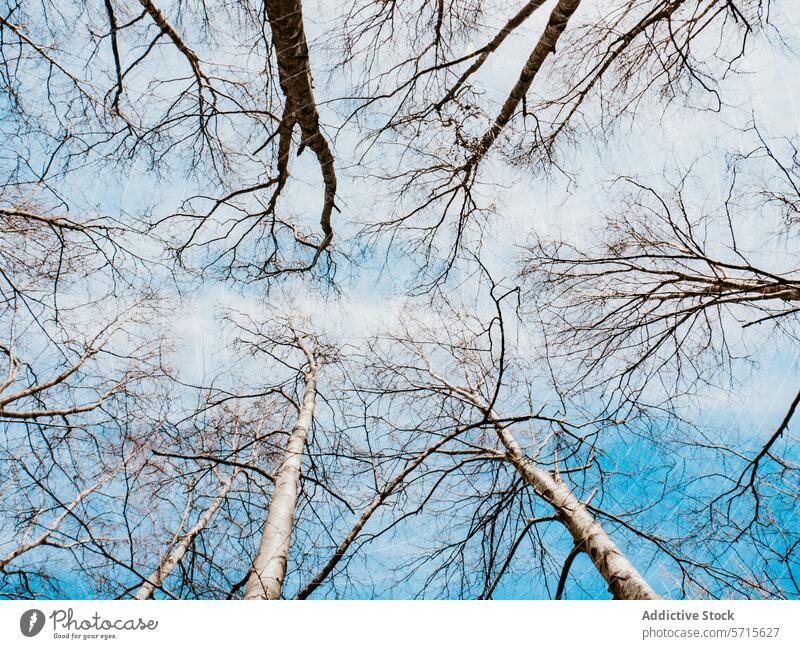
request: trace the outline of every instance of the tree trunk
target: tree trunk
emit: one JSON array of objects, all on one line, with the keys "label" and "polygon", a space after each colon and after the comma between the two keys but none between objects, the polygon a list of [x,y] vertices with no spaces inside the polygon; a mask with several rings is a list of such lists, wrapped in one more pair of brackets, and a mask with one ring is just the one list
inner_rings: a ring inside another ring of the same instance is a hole
[{"label": "tree trunk", "polygon": [[44,545],[54,545],[50,540],[51,535],[56,532],[61,524],[85,498],[110,480],[117,474],[121,466],[108,474],[97,483],[85,489],[78,494],[69,505],[64,506],[63,511],[52,520],[43,533],[31,541],[21,544],[16,548],[4,556],[0,558],[0,572],[4,572],[7,565],[12,561],[23,554],[37,547]]},{"label": "tree trunk", "polygon": [[530,88],[533,81],[545,61],[550,54],[555,52],[557,41],[564,31],[570,18],[580,4],[580,0],[560,0],[552,11],[545,29],[540,38],[537,42],[520,74],[518,79],[504,103],[490,128],[485,132],[480,141],[480,147],[476,159],[482,157],[491,147],[504,127],[508,124]]},{"label": "tree trunk", "polygon": [[324,237],[318,248],[318,254],[328,246],[333,236],[331,220],[337,185],[334,167],[334,157],[320,127],[320,119],[314,94],[310,60],[304,26],[301,0],[264,0],[264,7],[270,26],[279,75],[279,83],[286,99],[285,124],[288,118],[290,129],[296,122],[301,129],[302,141],[298,156],[306,146],[314,152],[320,167],[325,188],[324,201],[320,222]]},{"label": "tree trunk", "polygon": [[377,493],[350,531],[345,537],[329,560],[315,576],[298,593],[295,599],[306,599],[323,583],[346,553],[350,546],[374,513],[405,479],[413,471],[431,455],[463,431],[458,430],[451,434],[446,436],[411,460],[399,474]]},{"label": "tree trunk", "polygon": [[495,429],[508,454],[508,458],[523,479],[535,489],[538,495],[549,503],[572,536],[576,546],[585,550],[598,571],[608,585],[608,589],[615,599],[646,600],[661,599],[617,546],[600,524],[563,481],[537,466],[526,455],[514,435],[491,413]]},{"label": "tree trunk", "polygon": [[283,461],[275,476],[275,485],[261,541],[245,591],[244,599],[280,599],[286,572],[301,476],[301,465],[308,433],[312,423],[315,409],[317,366],[310,354],[305,350],[311,366],[304,377],[305,383],[302,405],[295,425],[290,435]]},{"label": "tree trunk", "polygon": [[156,588],[160,588],[164,581],[181,561],[193,541],[207,526],[216,512],[224,502],[228,495],[237,476],[243,469],[236,467],[229,479],[223,482],[223,487],[217,496],[212,501],[210,505],[202,514],[195,525],[186,533],[168,556],[164,557],[157,568],[133,596],[134,600],[146,600],[152,597]]}]

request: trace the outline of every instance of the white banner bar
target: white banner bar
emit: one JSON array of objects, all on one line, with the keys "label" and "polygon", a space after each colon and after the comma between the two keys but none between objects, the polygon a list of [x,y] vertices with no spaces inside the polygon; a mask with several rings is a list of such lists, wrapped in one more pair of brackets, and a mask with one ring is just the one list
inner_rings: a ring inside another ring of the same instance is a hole
[{"label": "white banner bar", "polygon": [[346,647],[350,649],[441,648],[517,647],[572,649],[578,647],[741,647],[800,648],[800,606],[799,602],[691,601],[651,603],[602,601],[549,602],[533,601],[458,602],[448,601],[164,602],[48,601],[20,602],[0,602],[0,647],[70,647],[100,645],[121,649],[128,647],[233,647],[248,641],[262,647],[309,649],[320,647]]}]

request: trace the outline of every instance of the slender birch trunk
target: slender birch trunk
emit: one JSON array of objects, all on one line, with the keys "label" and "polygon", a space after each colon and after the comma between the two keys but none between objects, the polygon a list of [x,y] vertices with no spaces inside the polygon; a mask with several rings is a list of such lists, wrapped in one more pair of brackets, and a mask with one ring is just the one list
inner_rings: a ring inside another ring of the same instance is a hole
[{"label": "slender birch trunk", "polygon": [[522,70],[517,81],[502,106],[493,123],[481,138],[479,152],[473,159],[472,165],[486,154],[492,146],[503,129],[510,121],[529,90],[535,78],[548,56],[556,52],[556,43],[566,28],[569,20],[580,4],[580,0],[559,0],[551,13],[544,31],[537,42]]},{"label": "slender birch trunk", "polygon": [[280,599],[286,571],[293,529],[301,477],[301,466],[307,438],[315,414],[316,389],[318,366],[312,354],[299,338],[297,342],[307,357],[309,368],[304,376],[304,388],[303,399],[296,423],[290,435],[282,463],[275,475],[275,485],[261,541],[244,594],[244,599]]},{"label": "slender birch trunk", "polygon": [[116,469],[102,479],[98,482],[80,492],[72,501],[69,505],[65,506],[62,512],[54,518],[44,531],[40,535],[28,542],[23,543],[0,559],[0,572],[5,571],[6,566],[17,557],[33,549],[42,545],[51,545],[50,536],[57,531],[60,525],[74,510],[84,499],[111,479],[120,469]]},{"label": "slender birch trunk", "polygon": [[503,423],[499,421],[494,413],[490,413],[498,436],[507,451],[508,458],[523,479],[535,489],[537,493],[553,507],[558,517],[573,537],[576,546],[585,551],[608,586],[615,599],[644,600],[661,599],[618,547],[601,525],[561,479],[538,467],[524,452],[518,441]]},{"label": "slender birch trunk", "polygon": [[329,560],[317,574],[298,592],[296,599],[307,599],[325,580],[344,556],[355,539],[374,513],[404,480],[412,472],[430,456],[446,443],[463,432],[459,430],[443,438],[438,442],[421,453],[408,463],[402,471],[381,490],[375,496],[337,548]]},{"label": "slender birch trunk", "polygon": [[157,568],[147,579],[133,596],[134,600],[146,600],[152,598],[156,589],[161,587],[163,583],[181,561],[193,541],[207,526],[217,511],[225,501],[231,489],[236,478],[243,469],[236,467],[228,479],[223,481],[221,490],[214,498],[208,508],[203,512],[194,526],[184,535],[171,552],[164,557]]},{"label": "slender birch trunk", "polygon": [[607,583],[609,592],[617,599],[646,600],[661,599],[619,548],[596,519],[560,478],[539,467],[528,457],[517,439],[493,409],[491,404],[484,401],[473,387],[464,388],[451,383],[429,368],[430,374],[450,390],[473,404],[492,424],[506,452],[506,457],[525,481],[533,487],[538,495],[553,507],[558,518],[569,531],[573,538],[575,546],[586,552],[602,577]]}]

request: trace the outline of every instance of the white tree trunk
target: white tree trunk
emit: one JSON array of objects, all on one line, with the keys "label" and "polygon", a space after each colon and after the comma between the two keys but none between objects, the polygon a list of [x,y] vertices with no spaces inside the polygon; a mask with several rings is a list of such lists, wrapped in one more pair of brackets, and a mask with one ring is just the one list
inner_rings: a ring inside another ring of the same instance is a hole
[{"label": "white tree trunk", "polygon": [[337,548],[333,555],[317,574],[298,593],[295,599],[307,599],[323,582],[333,570],[346,553],[350,546],[367,523],[372,515],[405,479],[413,471],[431,455],[449,441],[459,435],[461,431],[457,431],[444,437],[439,441],[418,455],[406,465],[404,469],[379,492],[375,496],[351,529]]},{"label": "white tree trunk", "polygon": [[304,348],[310,367],[304,378],[305,384],[302,404],[294,427],[291,432],[282,463],[275,475],[275,485],[261,541],[244,594],[244,599],[280,599],[287,566],[301,476],[301,466],[307,438],[313,420],[315,409],[317,366],[309,352]]},{"label": "white tree trunk", "polygon": [[571,534],[576,548],[586,552],[602,577],[607,583],[609,592],[617,599],[647,600],[661,599],[644,578],[618,547],[601,525],[565,483],[557,476],[537,466],[525,453],[520,443],[493,409],[491,404],[484,401],[474,388],[468,389],[454,385],[430,369],[431,375],[453,392],[471,402],[491,422],[506,452],[506,456],[522,478],[535,489],[536,493],[553,507],[558,518]]},{"label": "white tree trunk", "polygon": [[608,586],[615,599],[647,600],[660,598],[644,578],[622,552],[599,523],[562,480],[536,465],[524,452],[517,439],[495,415],[491,413],[497,433],[508,454],[508,458],[523,479],[535,489],[537,493],[553,507],[558,517],[571,534],[576,546],[585,551]]},{"label": "white tree trunk", "polygon": [[7,565],[16,558],[25,553],[33,549],[42,545],[54,545],[50,540],[51,535],[56,532],[61,524],[73,511],[80,503],[85,498],[100,487],[109,481],[120,470],[118,467],[95,484],[85,489],[78,494],[69,505],[66,505],[61,513],[53,519],[47,527],[40,535],[28,542],[24,542],[0,559],[0,572],[4,571]]},{"label": "white tree trunk", "polygon": [[164,557],[157,568],[132,597],[136,600],[146,600],[152,597],[156,588],[161,587],[164,581],[181,561],[193,541],[207,526],[216,512],[224,502],[228,495],[237,476],[243,469],[236,467],[228,480],[223,481],[223,487],[208,507],[201,515],[196,523],[181,539],[170,553]]}]

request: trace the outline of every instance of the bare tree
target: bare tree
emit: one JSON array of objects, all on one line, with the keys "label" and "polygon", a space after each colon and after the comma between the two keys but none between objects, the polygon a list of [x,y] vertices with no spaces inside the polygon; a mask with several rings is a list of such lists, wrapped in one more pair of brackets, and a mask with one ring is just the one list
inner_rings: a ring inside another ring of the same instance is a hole
[{"label": "bare tree", "polygon": [[214,497],[209,505],[202,513],[195,524],[182,535],[174,539],[163,558],[153,573],[134,595],[134,599],[142,600],[151,598],[155,589],[160,587],[164,581],[182,560],[191,544],[199,534],[203,531],[222,504],[230,491],[235,479],[242,469],[238,467],[232,471],[230,476],[222,480],[222,487],[219,493]]},{"label": "bare tree", "polygon": [[[496,296],[497,312],[488,325],[475,324],[455,333],[456,339],[439,343],[436,339],[418,340],[406,333],[399,344],[410,350],[418,361],[404,370],[411,373],[407,380],[419,391],[457,400],[474,409],[478,418],[493,429],[501,448],[500,455],[503,460],[509,462],[535,493],[553,508],[556,517],[569,531],[578,550],[586,552],[607,584],[610,592],[618,599],[654,599],[658,596],[597,520],[563,480],[557,468],[552,472],[539,465],[527,454],[513,432],[510,423],[516,417],[504,418],[496,412],[506,366],[505,330],[500,304],[509,294]],[[438,348],[451,349],[456,366],[452,369],[464,375],[462,381],[454,381],[437,368],[433,355]],[[491,356],[491,365],[477,364],[482,346]],[[487,338],[484,343],[469,339],[473,331]],[[537,415],[520,417],[524,421],[537,419]]]},{"label": "bare tree", "polygon": [[253,343],[259,349],[271,342],[270,354],[274,354],[277,347],[284,346],[298,350],[303,355],[303,381],[302,398],[298,405],[297,417],[288,438],[280,465],[275,474],[275,484],[261,540],[245,590],[244,599],[280,599],[286,574],[288,558],[295,520],[298,494],[301,482],[301,468],[306,445],[316,408],[318,372],[324,357],[315,341],[289,323],[290,337],[283,340],[263,337]]},{"label": "bare tree", "polygon": [[279,432],[264,432],[273,405],[268,399],[250,403],[247,412],[229,399],[218,401],[208,390],[198,394],[198,408],[168,412],[162,422],[152,422],[160,429],[152,437],[148,464],[126,484],[128,506],[125,525],[137,530],[132,537],[107,546],[105,550],[117,564],[115,575],[116,596],[143,599],[159,596],[170,598],[197,597],[224,598],[237,580],[243,543],[250,554],[249,540],[260,522],[255,518],[260,510],[250,511],[252,501],[268,498],[274,482],[273,467],[275,453],[272,446],[279,442]]},{"label": "bare tree", "polygon": [[[759,548],[760,555],[788,566],[795,535],[785,530],[778,533],[796,495],[796,441],[789,431],[798,401],[793,387],[772,433],[756,430],[738,438],[715,431],[701,414],[694,418],[685,406],[717,386],[739,396],[749,408],[754,395],[750,385],[740,383],[744,366],[755,367],[760,345],[774,345],[784,357],[795,354],[797,335],[797,257],[774,240],[776,231],[786,242],[794,239],[793,207],[796,159],[791,141],[767,141],[757,129],[751,129],[757,144],[750,152],[731,156],[728,194],[717,209],[705,207],[708,201],[684,175],[668,195],[632,177],[616,181],[628,187],[621,211],[612,213],[591,243],[538,240],[526,251],[522,276],[530,291],[529,313],[541,321],[548,338],[547,348],[563,393],[599,402],[604,411],[616,416],[644,415],[653,427],[675,431],[675,443],[708,454],[708,462],[720,467],[716,476],[699,478],[709,486],[698,492],[692,515],[710,522],[732,547],[746,539]],[[792,591],[793,581],[780,586],[770,579],[777,591]],[[762,217],[755,228],[751,216],[756,208]]]},{"label": "bare tree", "polygon": [[[389,118],[377,122],[363,138],[366,155],[378,147],[403,150],[403,155],[378,161],[381,171],[368,173],[370,180],[385,181],[392,200],[390,217],[365,225],[364,234],[380,241],[379,235],[388,233],[390,242],[420,255],[424,265],[420,277],[423,287],[442,282],[469,251],[479,246],[489,223],[498,219],[496,194],[497,175],[480,174],[480,166],[495,149],[508,163],[537,170],[561,167],[558,150],[581,135],[603,138],[622,116],[635,117],[638,106],[654,95],[671,102],[682,99],[715,110],[724,102],[717,84],[746,57],[751,38],[770,29],[768,3],[676,0],[672,2],[615,3],[557,2],[541,28],[531,37],[525,25],[546,3],[529,1],[507,19],[490,18],[501,25],[481,48],[472,44],[486,8],[480,3],[467,3],[462,16],[454,6],[446,8],[461,19],[446,33],[444,20],[408,21],[408,27],[400,28],[396,3],[352,11],[345,51],[351,64],[371,64],[374,49],[396,42],[404,45],[393,64],[368,76],[354,98],[356,105],[348,115],[349,120],[380,107]],[[486,64],[513,34],[533,41],[529,56],[519,64],[520,72],[497,109],[482,97],[486,83],[479,77]],[[448,41],[447,51],[431,45],[441,38]],[[409,14],[426,11],[415,6],[406,8]],[[398,229],[407,236],[398,239]]]},{"label": "bare tree", "polygon": [[[0,473],[0,598],[77,594],[118,598],[461,597],[604,595],[622,599],[797,596],[797,446],[793,423],[800,398],[796,385],[779,414],[769,411],[753,436],[719,430],[696,402],[710,386],[734,391],[766,342],[786,356],[796,350],[800,278],[794,248],[800,203],[797,143],[770,137],[731,107],[736,75],[759,61],[755,42],[782,45],[781,15],[769,0],[648,0],[380,1],[311,4],[300,0],[47,0],[37,3],[10,0],[0,16]],[[666,164],[673,185],[643,179],[632,156],[608,193],[609,214],[568,237],[547,238],[532,219],[522,259],[511,258],[504,230],[521,225],[505,208],[509,185],[531,185],[530,200],[581,181],[569,157],[651,121],[662,109],[682,116],[720,111],[742,150],[726,150],[729,192],[710,210],[708,187],[694,187],[684,159]]]}]

